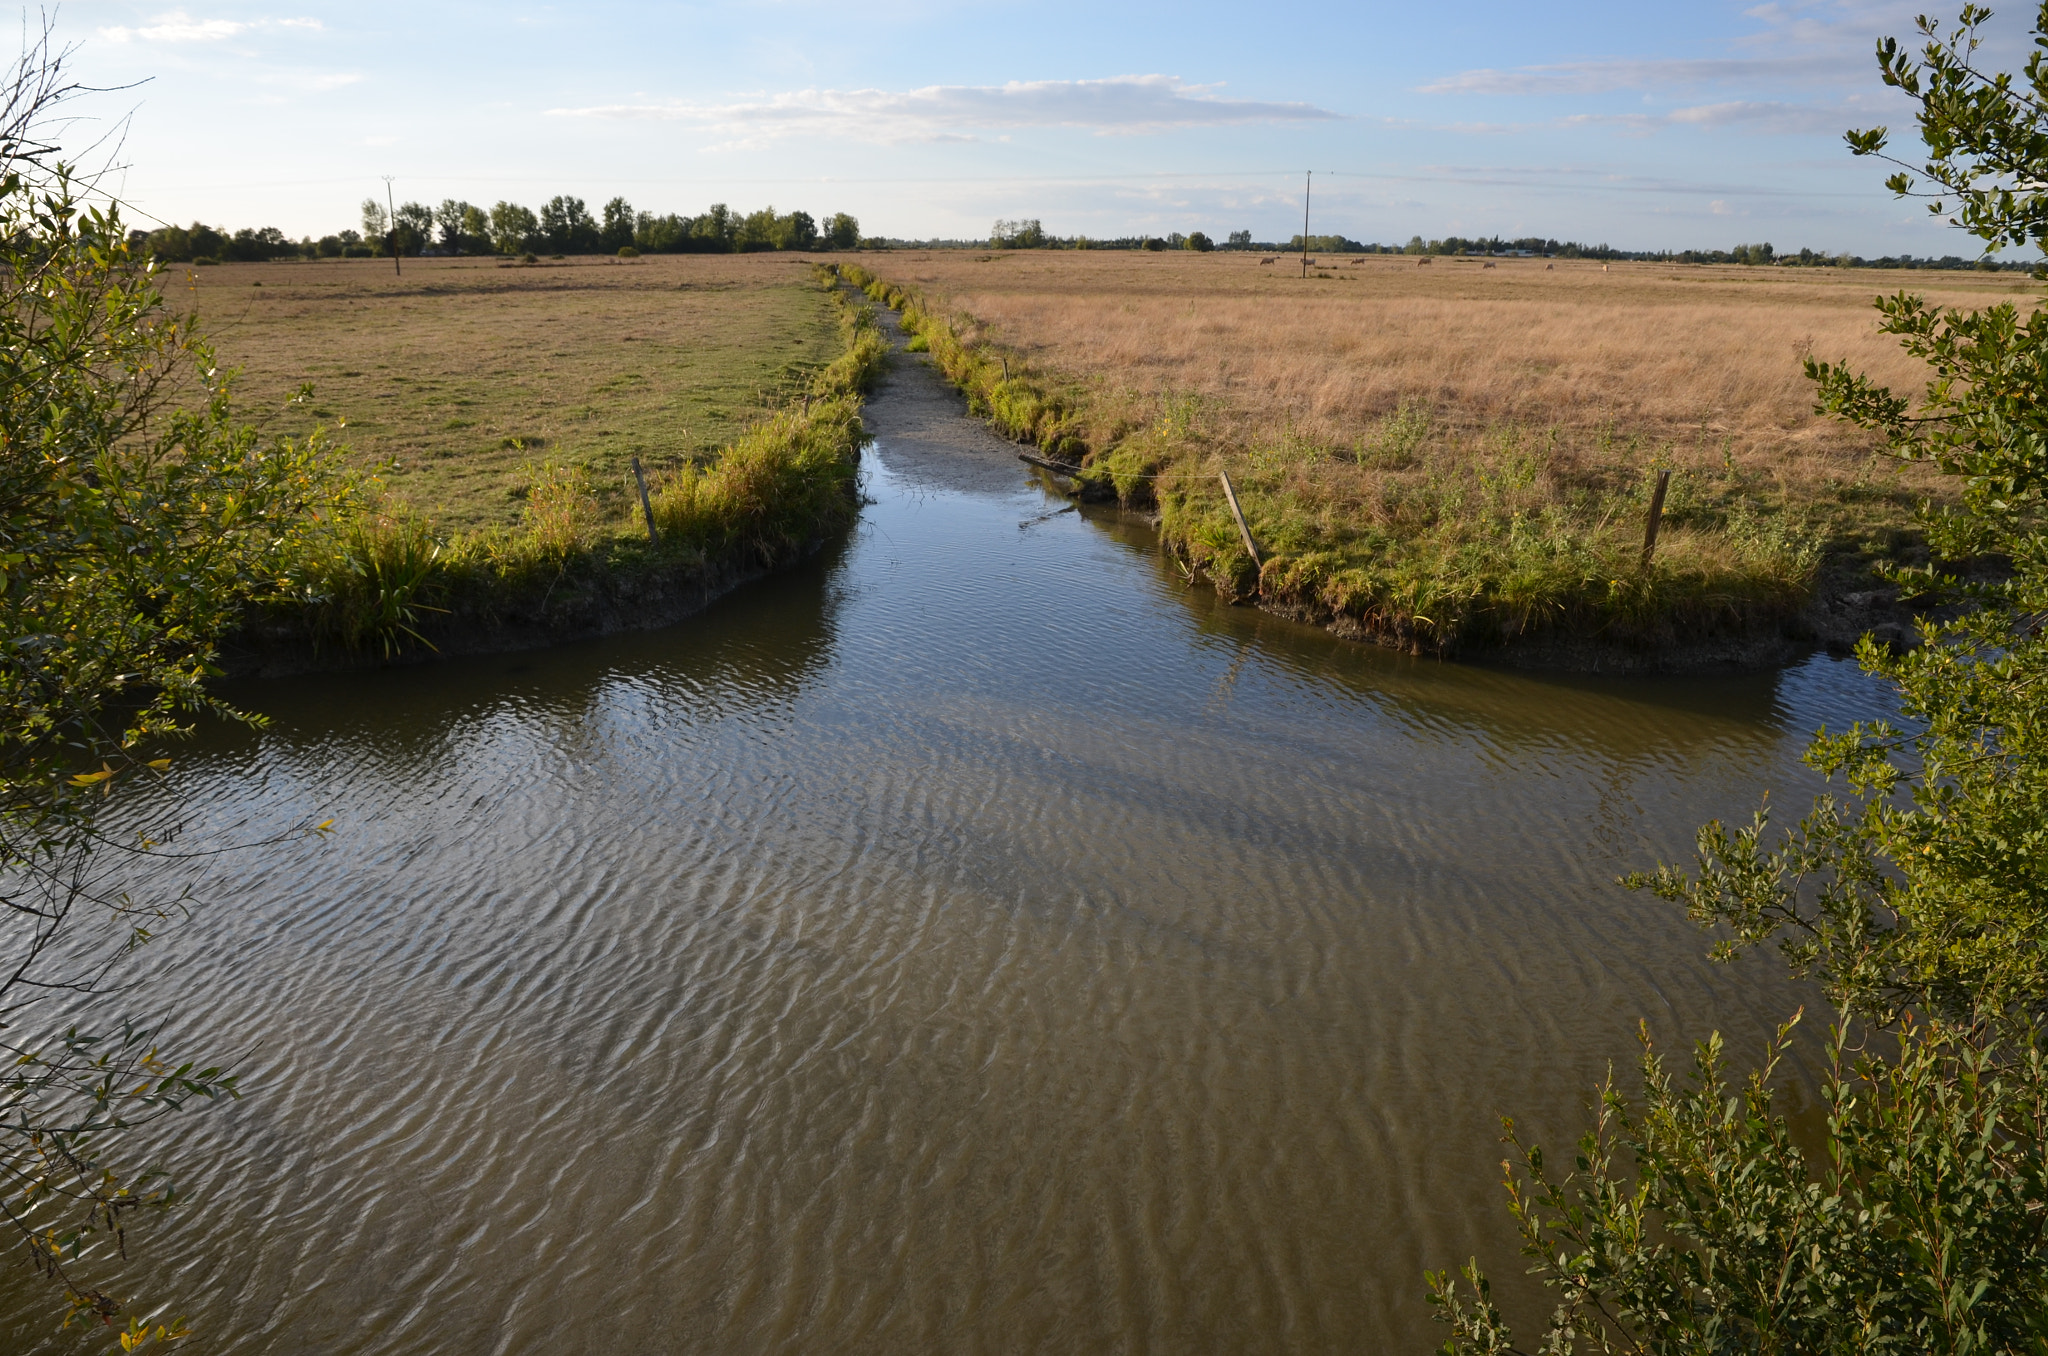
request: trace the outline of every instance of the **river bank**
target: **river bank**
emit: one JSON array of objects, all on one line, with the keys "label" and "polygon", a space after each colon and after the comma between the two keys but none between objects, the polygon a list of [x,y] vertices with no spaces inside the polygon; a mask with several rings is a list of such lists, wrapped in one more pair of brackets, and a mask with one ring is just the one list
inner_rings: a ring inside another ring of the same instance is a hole
[{"label": "river bank", "polygon": [[434,518],[373,480],[303,557],[287,563],[288,589],[258,612],[221,648],[222,666],[239,677],[422,661],[444,656],[512,650],[673,623],[750,580],[809,557],[858,515],[857,466],[867,436],[860,409],[887,352],[868,307],[852,304],[827,275],[817,277],[840,314],[841,352],[729,445],[711,454],[642,469],[635,460],[624,493],[601,494],[586,463],[529,463],[516,523],[446,532]]},{"label": "river bank", "polygon": [[[1875,572],[1881,561],[1925,559],[1913,514],[1924,486],[1895,466],[1877,464],[1848,441],[1830,451],[1809,447],[1788,472],[1765,447],[1740,457],[1725,437],[1716,456],[1604,427],[1582,441],[1559,429],[1508,425],[1458,432],[1439,415],[1407,403],[1344,447],[1310,437],[1298,427],[1248,429],[1219,398],[1145,399],[1073,371],[1073,359],[1017,325],[1001,334],[943,297],[845,262],[838,274],[898,314],[911,350],[922,352],[993,428],[1064,470],[1060,483],[1081,499],[1110,499],[1155,517],[1168,550],[1225,597],[1392,648],[1515,665],[1592,672],[1774,668],[1820,646],[1842,653],[1866,633],[1895,646],[1915,643],[1915,614]],[[1673,473],[1653,558],[1643,563],[1644,525],[1659,470]],[[1253,562],[1218,484],[1229,473],[1263,560]]]}]

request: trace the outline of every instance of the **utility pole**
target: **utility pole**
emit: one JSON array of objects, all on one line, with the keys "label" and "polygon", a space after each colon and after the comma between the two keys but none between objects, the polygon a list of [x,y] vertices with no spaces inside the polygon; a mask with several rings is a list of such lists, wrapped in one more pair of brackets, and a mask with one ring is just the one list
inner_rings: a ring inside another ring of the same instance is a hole
[{"label": "utility pole", "polygon": [[395,203],[392,193],[393,176],[382,176],[387,186],[387,206],[389,210],[387,239],[393,255],[395,274],[402,277],[402,270],[395,212]]},{"label": "utility pole", "polygon": [[1307,172],[1304,194],[1304,223],[1302,235],[1301,277],[1305,280],[1308,263],[1308,240],[1310,193],[1312,188],[1312,170]]}]

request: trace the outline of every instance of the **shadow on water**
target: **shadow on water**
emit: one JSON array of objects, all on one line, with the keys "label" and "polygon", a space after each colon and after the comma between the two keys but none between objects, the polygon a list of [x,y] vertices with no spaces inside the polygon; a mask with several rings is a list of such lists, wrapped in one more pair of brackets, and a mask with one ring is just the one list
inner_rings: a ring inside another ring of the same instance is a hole
[{"label": "shadow on water", "polygon": [[690,692],[701,702],[790,702],[827,667],[834,638],[834,581],[848,544],[842,540],[796,568],[756,582],[681,626],[657,631],[630,632],[596,641],[504,655],[469,656],[355,672],[312,674],[285,680],[246,680],[221,684],[218,691],[230,702],[268,716],[268,727],[261,738],[238,725],[211,724],[182,754],[185,758],[255,750],[264,740],[342,742],[374,748],[450,744],[464,731],[504,713],[542,718],[567,738],[584,722],[598,721],[616,688],[655,685]]},{"label": "shadow on water", "polygon": [[[336,836],[222,861],[196,881],[203,912],[156,951],[133,1002],[178,1014],[181,1047],[247,1052],[248,1100],[168,1124],[158,1147],[187,1173],[194,1209],[141,1237],[134,1289],[173,1297],[219,1351],[266,1352],[1329,1352],[1433,1347],[1419,1272],[1480,1253],[1525,1306],[1497,1188],[1496,1112],[1553,1141],[1570,1134],[1608,1061],[1630,1059],[1639,1018],[1666,1042],[1721,1028],[1744,1053],[1808,994],[1769,961],[1714,968],[1682,917],[1614,886],[1620,871],[1685,852],[1697,823],[1812,788],[1796,757],[1810,727],[1879,708],[1876,692],[1835,660],[1742,679],[1573,680],[1451,665],[1351,645],[1185,588],[1139,524],[1061,512],[915,368],[880,400],[864,517],[849,540],[806,568],[745,588],[678,628],[523,655],[238,686],[229,695],[274,717],[266,731],[211,730],[122,813],[186,821],[191,843],[225,842],[332,816]],[[53,1350],[44,1296],[17,1278],[0,1330],[16,1350]]]}]

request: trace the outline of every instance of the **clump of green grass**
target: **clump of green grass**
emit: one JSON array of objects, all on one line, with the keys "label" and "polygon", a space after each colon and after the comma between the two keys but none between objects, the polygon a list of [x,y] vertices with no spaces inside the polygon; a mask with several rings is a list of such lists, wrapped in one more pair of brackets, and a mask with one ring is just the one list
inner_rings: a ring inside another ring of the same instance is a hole
[{"label": "clump of green grass", "polygon": [[423,597],[441,563],[442,546],[426,520],[405,511],[389,512],[373,508],[343,515],[296,566],[299,597],[303,598],[315,642],[338,640],[353,650],[373,645],[389,658],[412,642],[425,642],[417,628],[427,607]]},{"label": "clump of green grass", "polygon": [[651,498],[654,520],[664,541],[707,557],[771,565],[783,562],[825,534],[849,525],[858,509],[853,486],[855,464],[848,452],[862,441],[858,398],[849,392],[814,400],[807,410],[783,412],[752,429],[708,467],[687,466],[659,477]]},{"label": "clump of green grass", "polygon": [[598,529],[603,512],[591,489],[588,473],[582,468],[546,462],[529,468],[523,527],[535,551],[544,559],[560,562],[586,548]]}]

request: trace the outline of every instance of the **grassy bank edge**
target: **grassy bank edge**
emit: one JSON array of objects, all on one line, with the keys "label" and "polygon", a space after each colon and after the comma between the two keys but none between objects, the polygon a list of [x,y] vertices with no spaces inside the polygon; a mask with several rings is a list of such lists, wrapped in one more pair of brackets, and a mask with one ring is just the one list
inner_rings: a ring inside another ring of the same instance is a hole
[{"label": "grassy bank edge", "polygon": [[[1082,382],[1036,370],[1023,355],[992,343],[975,317],[949,310],[942,298],[885,279],[858,264],[840,263],[838,275],[899,314],[912,343],[967,397],[971,411],[1048,459],[1070,467],[1082,494],[1157,513],[1165,547],[1225,595],[1402,649],[1438,653],[1585,645],[1649,654],[1721,642],[1834,640],[1815,631],[1817,588],[1871,590],[1869,560],[1916,551],[1909,498],[1894,488],[1876,511],[1877,531],[1829,522],[1827,506],[1768,500],[1754,484],[1710,483],[1684,473],[1675,481],[1660,551],[1646,568],[1641,559],[1642,528],[1659,460],[1653,452],[1617,469],[1578,521],[1514,508],[1513,457],[1457,470],[1470,484],[1452,487],[1467,521],[1443,521],[1426,531],[1334,532],[1291,496],[1283,475],[1264,472],[1258,452],[1217,439],[1194,402],[1158,401],[1148,418],[1132,418],[1128,401],[1103,401]],[[1430,435],[1427,416],[1404,406],[1358,456],[1401,456]],[[1264,561],[1255,569],[1226,506],[1217,473],[1229,471]],[[1899,615],[1888,599],[1863,614],[1855,627]]]},{"label": "grassy bank edge", "polygon": [[848,298],[829,269],[817,269],[813,280],[837,301],[843,349],[792,404],[753,426],[708,462],[657,472],[648,479],[648,505],[659,537],[650,540],[637,497],[627,518],[605,515],[583,470],[546,461],[531,469],[521,525],[443,534],[430,518],[385,499],[374,483],[365,484],[307,554],[291,564],[281,598],[251,618],[229,647],[230,668],[277,669],[282,652],[337,665],[509,647],[554,637],[654,625],[694,610],[732,584],[801,559],[858,515],[857,460],[867,437],[860,408],[888,353],[871,309]]}]

